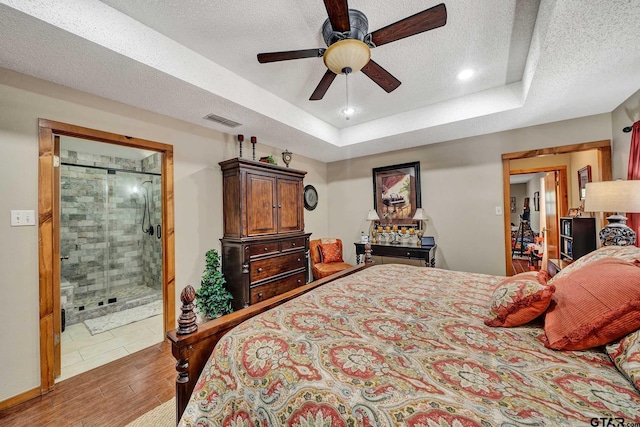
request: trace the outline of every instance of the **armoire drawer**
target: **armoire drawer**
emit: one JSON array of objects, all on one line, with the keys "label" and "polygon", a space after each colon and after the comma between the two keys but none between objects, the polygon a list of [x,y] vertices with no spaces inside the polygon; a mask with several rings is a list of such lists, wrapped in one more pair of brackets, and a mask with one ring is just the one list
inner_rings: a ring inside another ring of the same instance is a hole
[{"label": "armoire drawer", "polygon": [[279,242],[273,242],[267,243],[256,244],[249,246],[249,251],[250,257],[252,257],[274,253],[279,252],[279,248],[280,246]]},{"label": "armoire drawer", "polygon": [[289,271],[305,267],[306,258],[305,257],[304,251],[297,251],[263,259],[256,260],[251,262],[250,266],[251,284],[275,275],[285,273]]},{"label": "armoire drawer", "polygon": [[265,300],[288,291],[305,284],[305,272],[301,272],[292,276],[262,285],[250,288],[250,297],[251,305]]},{"label": "armoire drawer", "polygon": [[305,247],[305,243],[306,239],[304,238],[298,238],[296,239],[291,239],[285,240],[281,242],[281,250],[284,252],[293,250],[297,250],[304,249]]}]

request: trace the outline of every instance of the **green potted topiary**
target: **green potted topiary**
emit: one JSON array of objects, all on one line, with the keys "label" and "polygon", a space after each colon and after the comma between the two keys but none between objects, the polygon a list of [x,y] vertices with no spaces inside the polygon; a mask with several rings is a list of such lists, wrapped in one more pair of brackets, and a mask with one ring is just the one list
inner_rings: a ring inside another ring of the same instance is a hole
[{"label": "green potted topiary", "polygon": [[201,286],[196,292],[196,305],[201,314],[206,317],[213,319],[232,312],[233,310],[231,304],[232,296],[225,286],[226,282],[223,275],[220,271],[220,258],[216,249],[211,249],[206,254],[206,264],[201,281]]}]

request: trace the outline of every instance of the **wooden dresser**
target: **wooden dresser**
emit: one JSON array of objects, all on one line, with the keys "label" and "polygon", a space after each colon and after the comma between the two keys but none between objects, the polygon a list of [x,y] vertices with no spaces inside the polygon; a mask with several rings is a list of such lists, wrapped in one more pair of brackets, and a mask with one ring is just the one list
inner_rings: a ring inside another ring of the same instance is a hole
[{"label": "wooden dresser", "polygon": [[304,232],[303,178],[306,172],[248,160],[236,158],[219,163],[223,173],[223,193],[224,235],[222,241],[222,269],[228,288],[233,295],[233,306],[236,310],[272,297],[307,283],[308,279],[308,262],[309,234]]}]

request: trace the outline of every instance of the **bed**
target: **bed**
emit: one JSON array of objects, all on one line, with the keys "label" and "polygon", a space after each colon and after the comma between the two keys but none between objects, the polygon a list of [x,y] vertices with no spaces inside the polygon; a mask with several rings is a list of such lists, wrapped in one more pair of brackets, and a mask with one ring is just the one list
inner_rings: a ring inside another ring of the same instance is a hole
[{"label": "bed", "polygon": [[[223,336],[226,327],[216,328],[215,339],[217,343],[206,363],[196,361],[203,356],[192,353],[188,359],[174,344],[174,354],[178,359],[178,411],[181,426],[212,425],[246,426],[311,425],[325,426],[373,425],[456,426],[594,425],[592,419],[613,419],[622,422],[640,422],[640,394],[629,379],[622,375],[602,347],[581,351],[560,351],[545,347],[541,339],[545,331],[540,317],[522,326],[505,328],[485,326],[488,308],[503,277],[400,265],[373,266],[321,283],[298,297],[284,296],[284,302],[266,302],[270,309],[245,320],[242,313],[232,324],[237,326]],[[197,381],[191,378],[193,392],[182,414],[180,402],[184,394],[189,359],[204,366]],[[195,344],[185,334],[182,349]],[[610,250],[590,258],[610,258]]]}]

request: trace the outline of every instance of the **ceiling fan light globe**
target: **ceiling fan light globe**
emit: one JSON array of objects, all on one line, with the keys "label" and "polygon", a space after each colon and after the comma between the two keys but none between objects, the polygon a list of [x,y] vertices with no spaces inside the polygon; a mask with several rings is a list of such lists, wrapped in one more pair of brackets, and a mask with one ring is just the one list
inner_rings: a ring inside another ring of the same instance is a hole
[{"label": "ceiling fan light globe", "polygon": [[323,60],[327,68],[336,74],[342,74],[344,68],[351,68],[352,72],[358,72],[369,62],[371,53],[369,47],[362,41],[351,39],[345,39],[332,44],[326,51],[323,57]]}]

